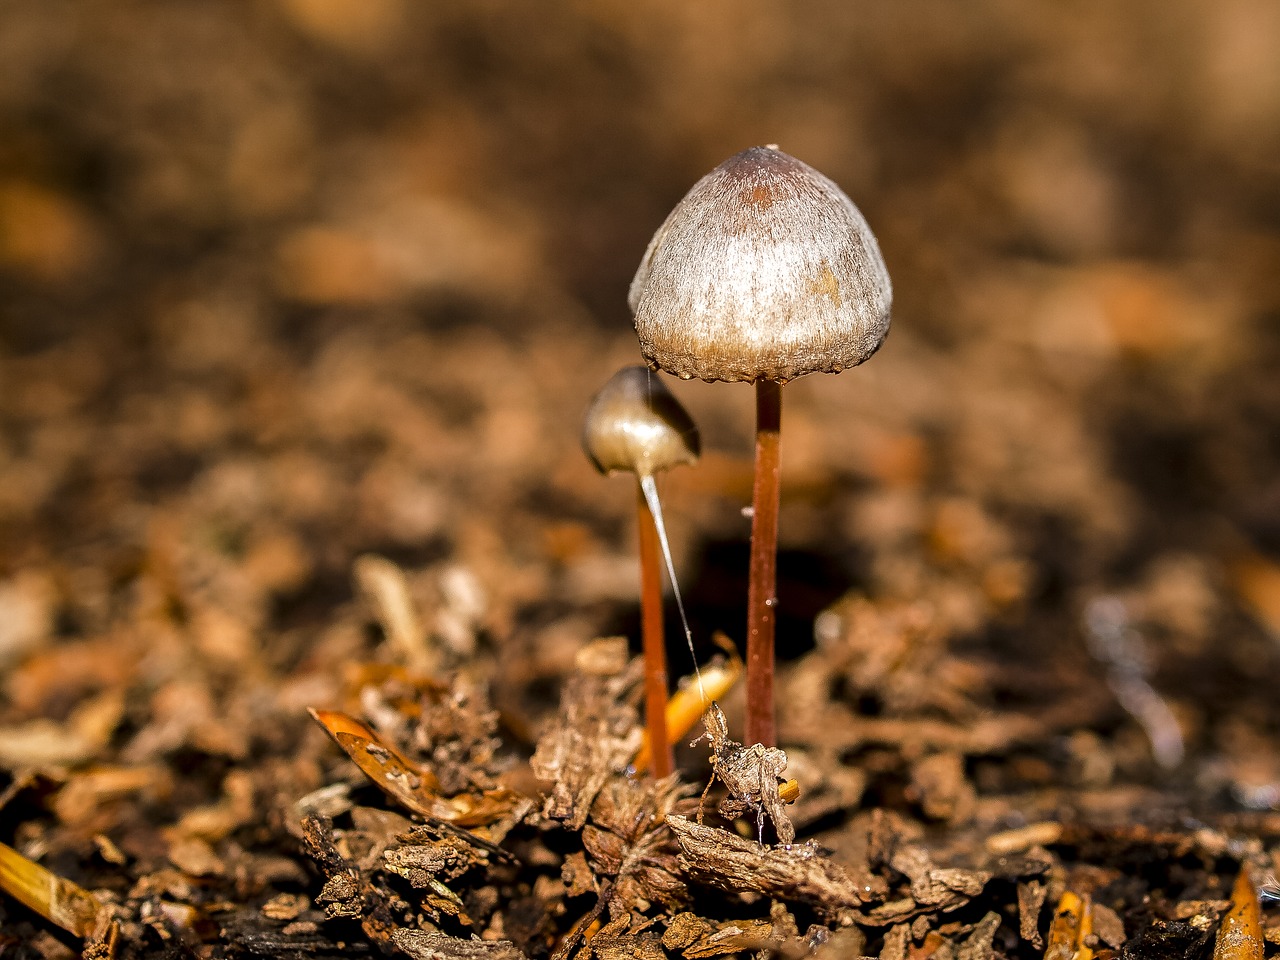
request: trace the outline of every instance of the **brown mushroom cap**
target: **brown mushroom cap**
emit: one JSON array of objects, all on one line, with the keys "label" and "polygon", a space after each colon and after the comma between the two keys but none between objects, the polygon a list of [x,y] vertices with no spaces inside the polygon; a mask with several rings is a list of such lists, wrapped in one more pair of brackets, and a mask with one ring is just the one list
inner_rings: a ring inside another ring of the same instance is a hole
[{"label": "brown mushroom cap", "polygon": [[582,440],[584,451],[600,472],[630,471],[643,478],[677,465],[695,463],[700,453],[699,433],[689,414],[653,371],[643,366],[630,366],[619,370],[593,398],[585,416]]},{"label": "brown mushroom cap", "polygon": [[654,235],[631,286],[629,298],[643,354],[648,361],[679,377],[726,381],[789,380],[813,372],[837,372],[865,361],[881,345],[890,324],[891,283],[876,240],[857,207],[832,181],[802,162],[771,147],[753,147],[730,158],[693,186]]}]

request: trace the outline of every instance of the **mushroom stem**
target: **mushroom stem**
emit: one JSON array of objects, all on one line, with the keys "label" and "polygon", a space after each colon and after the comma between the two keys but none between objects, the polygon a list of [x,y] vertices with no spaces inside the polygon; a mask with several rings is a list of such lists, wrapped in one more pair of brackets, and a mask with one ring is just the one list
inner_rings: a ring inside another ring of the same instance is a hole
[{"label": "mushroom stem", "polygon": [[774,746],[776,742],[774,696],[774,642],[775,636],[777,533],[780,496],[780,447],[781,387],[778,382],[762,379],[756,382],[757,424],[749,578],[746,675],[746,743]]},{"label": "mushroom stem", "polygon": [[641,578],[641,625],[645,672],[646,729],[652,752],[652,769],[655,777],[661,778],[670,775],[674,768],[674,754],[667,735],[666,708],[668,685],[663,618],[663,605],[658,532],[654,516],[647,502],[643,482],[637,478],[637,508]]}]

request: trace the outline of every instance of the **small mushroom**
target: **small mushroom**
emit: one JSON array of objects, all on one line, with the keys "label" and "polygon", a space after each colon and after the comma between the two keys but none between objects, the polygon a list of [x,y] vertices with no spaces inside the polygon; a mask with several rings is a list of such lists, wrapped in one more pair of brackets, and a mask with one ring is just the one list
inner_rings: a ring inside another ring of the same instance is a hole
[{"label": "small mushroom", "polygon": [[755,382],[757,421],[748,614],[746,742],[772,746],[776,739],[773,697],[777,516],[779,507],[781,383],[812,372],[836,373],[867,360],[882,344],[890,324],[891,282],[874,236],[854,203],[829,178],[772,146],[751,148],[731,157],[697,183],[673,210],[652,239],[632,284],[629,298],[643,355],[651,364],[685,379]]},{"label": "small mushroom", "polygon": [[642,365],[620,369],[593,398],[585,416],[582,441],[585,453],[600,472],[607,475],[620,471],[634,473],[637,479],[637,507],[642,588],[641,617],[645,672],[646,725],[654,775],[663,778],[674,770],[674,759],[666,725],[667,677],[659,551],[664,557],[687,635],[688,627],[676,581],[654,475],[675,465],[695,463],[700,453],[700,438],[696,427],[686,410],[652,371]]}]

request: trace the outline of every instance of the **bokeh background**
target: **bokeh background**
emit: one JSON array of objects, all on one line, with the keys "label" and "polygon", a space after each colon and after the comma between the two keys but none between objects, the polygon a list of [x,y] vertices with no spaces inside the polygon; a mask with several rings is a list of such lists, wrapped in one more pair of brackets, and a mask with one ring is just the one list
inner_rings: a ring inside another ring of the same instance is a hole
[{"label": "bokeh background", "polygon": [[[1280,9],[1270,0],[1079,0],[1075,3],[678,0],[141,2],[137,0],[10,0],[0,7],[0,649],[6,730],[57,732],[36,744],[73,764],[115,749],[134,761],[180,748],[235,758],[281,747],[267,720],[339,696],[336,664],[369,656],[377,643],[350,576],[354,558],[373,551],[401,564],[448,659],[500,653],[495,682],[510,711],[546,709],[584,639],[635,623],[631,487],[595,476],[577,449],[581,410],[617,365],[639,361],[624,297],[649,235],[695,179],[744,146],[774,142],[841,183],[877,232],[896,287],[894,328],[884,349],[863,368],[787,387],[782,595],[788,656],[812,644],[814,615],[848,591],[928,605],[940,634],[1028,665],[1021,693],[1032,698],[1043,665],[1091,675],[1080,613],[1091,597],[1119,595],[1152,644],[1151,660],[1191,743],[1225,752],[1276,723],[1263,678],[1276,670],[1280,591]],[[666,482],[670,526],[702,652],[713,628],[741,639],[752,401],[745,387],[675,383],[704,428],[707,458]],[[1261,786],[1280,780],[1271,762],[1240,746]],[[9,736],[8,766],[47,754]]]}]

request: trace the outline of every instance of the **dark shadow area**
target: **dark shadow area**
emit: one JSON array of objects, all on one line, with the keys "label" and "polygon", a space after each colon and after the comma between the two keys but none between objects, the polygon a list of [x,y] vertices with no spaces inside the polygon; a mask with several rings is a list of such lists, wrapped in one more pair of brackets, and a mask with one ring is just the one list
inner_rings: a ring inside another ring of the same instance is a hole
[{"label": "dark shadow area", "polygon": [[1113,462],[1119,475],[1141,491],[1147,504],[1160,512],[1199,511],[1212,508],[1221,497],[1220,485],[1204,458],[1207,428],[1187,423],[1155,423],[1149,418],[1128,417],[1120,415],[1110,425]]},{"label": "dark shadow area", "polygon": [[[704,663],[720,651],[711,638],[720,630],[745,654],[745,619],[749,542],[713,540],[704,544],[681,587],[698,662]],[[847,555],[803,550],[783,550],[778,555],[778,587],[779,603],[776,624],[776,650],[780,662],[799,658],[814,648],[813,623],[816,616],[860,581]],[[665,622],[669,671],[673,679],[690,672],[689,655],[674,600],[668,586]],[[603,628],[603,633],[626,635],[635,651],[640,651],[640,615],[637,603],[619,609]]]}]

